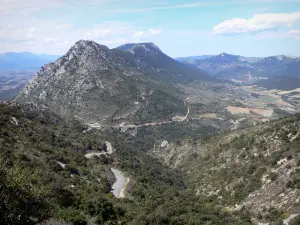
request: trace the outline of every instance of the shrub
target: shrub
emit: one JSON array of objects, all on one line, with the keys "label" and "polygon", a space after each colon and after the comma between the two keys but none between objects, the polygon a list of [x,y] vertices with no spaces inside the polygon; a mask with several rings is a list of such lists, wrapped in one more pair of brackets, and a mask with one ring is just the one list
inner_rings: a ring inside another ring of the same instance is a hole
[{"label": "shrub", "polygon": [[270,177],[268,178],[272,181],[275,181],[277,179],[278,175],[277,173],[271,172],[268,177]]}]

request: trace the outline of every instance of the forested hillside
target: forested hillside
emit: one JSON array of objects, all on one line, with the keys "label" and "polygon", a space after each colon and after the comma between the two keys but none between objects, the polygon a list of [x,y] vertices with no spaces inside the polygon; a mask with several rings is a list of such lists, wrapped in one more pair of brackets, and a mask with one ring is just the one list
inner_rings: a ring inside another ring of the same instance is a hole
[{"label": "forested hillside", "polygon": [[186,181],[189,185],[194,185],[198,195],[204,195],[209,196],[214,204],[221,204],[230,211],[234,211],[245,210],[249,212],[253,221],[274,224],[280,224],[287,219],[292,218],[300,213],[300,207],[299,203],[300,199],[300,137],[299,133],[300,123],[300,115],[299,114],[277,121],[270,122],[257,126],[233,132],[229,132],[203,139],[187,138],[171,143],[166,147],[157,146],[152,153],[158,157],[166,164],[172,167],[183,171],[187,174]]},{"label": "forested hillside", "polygon": [[[138,150],[132,149],[119,135],[118,139],[113,135],[102,133],[97,130],[89,130],[78,122],[73,120],[67,121],[58,116],[47,111],[37,111],[34,107],[26,105],[22,107],[8,103],[0,104],[0,149],[1,163],[0,196],[2,200],[0,204],[1,213],[0,224],[67,224],[67,222],[78,225],[90,223],[91,224],[239,224],[250,224],[248,216],[228,212],[219,205],[211,205],[210,201],[204,196],[196,196],[192,187],[185,184],[181,174],[168,168],[153,158]],[[110,170],[111,167],[119,168],[130,177],[125,199],[117,199],[110,193],[114,177]],[[84,157],[86,153],[94,151],[105,152],[104,141],[110,141],[114,148],[114,153],[110,155],[104,155],[90,159]]]}]

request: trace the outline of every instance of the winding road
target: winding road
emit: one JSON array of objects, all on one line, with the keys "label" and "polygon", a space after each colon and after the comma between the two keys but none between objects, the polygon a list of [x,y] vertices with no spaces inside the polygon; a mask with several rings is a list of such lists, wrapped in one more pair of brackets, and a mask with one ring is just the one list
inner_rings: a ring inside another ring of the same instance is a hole
[{"label": "winding road", "polygon": [[[125,194],[126,188],[130,180],[128,177],[125,177],[124,173],[118,169],[112,168],[111,169],[116,179],[112,187],[112,191],[111,191],[116,198],[125,198]],[[92,152],[85,154],[85,157],[89,159],[91,159],[96,156],[98,157],[101,155],[109,155],[113,153],[113,148],[110,142],[106,141],[105,142],[106,148],[106,152]],[[56,162],[63,168],[67,165],[60,162]]]},{"label": "winding road", "polygon": [[85,154],[85,157],[89,159],[93,158],[95,156],[99,157],[101,155],[109,155],[113,153],[113,149],[111,143],[107,141],[105,141],[106,146],[106,150],[108,151],[104,152],[92,152]]},{"label": "winding road", "polygon": [[125,177],[124,173],[119,170],[115,169],[116,168],[111,168],[111,170],[114,174],[115,178],[116,176],[116,181],[114,183],[112,187],[112,191],[113,195],[117,198],[125,198],[125,191],[128,184],[130,180],[129,178]]},{"label": "winding road", "polygon": [[116,125],[100,125],[102,124],[98,122],[94,123],[84,123],[87,125],[91,128],[94,128],[99,129],[103,127],[122,128],[128,129],[129,128],[135,128],[151,126],[167,124],[174,122],[172,121],[178,122],[182,122],[186,121],[188,116],[190,112],[190,106],[185,102],[190,98],[187,98],[184,102],[185,107],[187,104],[187,112],[185,116],[176,116],[172,118],[172,120],[159,121],[155,122],[146,123],[137,125],[133,124],[127,124],[123,122],[123,123]]},{"label": "winding road", "polygon": [[[188,116],[190,112],[190,107],[188,104],[187,108],[187,112],[185,116],[177,116],[173,117],[173,121],[181,122],[186,121]],[[190,99],[188,97],[184,102],[185,105],[187,105],[186,100]]]}]

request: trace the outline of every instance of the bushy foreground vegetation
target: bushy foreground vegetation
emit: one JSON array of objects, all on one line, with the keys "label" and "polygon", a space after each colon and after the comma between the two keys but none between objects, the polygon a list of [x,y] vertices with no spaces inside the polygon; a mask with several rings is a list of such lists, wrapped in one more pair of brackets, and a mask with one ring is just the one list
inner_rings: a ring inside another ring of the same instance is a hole
[{"label": "bushy foreground vegetation", "polygon": [[210,196],[212,202],[228,207],[228,210],[233,211],[247,210],[253,219],[274,224],[279,224],[293,212],[298,210],[300,193],[300,134],[299,130],[300,126],[300,113],[278,121],[274,121],[247,129],[224,133],[220,135],[203,139],[185,138],[170,144],[167,149],[161,148],[156,154],[162,158],[170,153],[174,154],[168,162],[172,166],[186,172],[187,175],[185,180],[187,184],[194,185],[199,194]]},{"label": "bushy foreground vegetation", "polygon": [[[0,104],[0,156],[1,160],[0,175],[0,224],[41,224],[45,225],[54,224],[67,224],[84,225],[88,223],[93,224],[131,224],[135,225],[168,224],[250,224],[249,218],[241,214],[237,215],[228,212],[218,205],[212,205],[207,198],[199,196],[183,182],[182,175],[178,172],[171,170],[143,152],[133,148],[119,136],[116,140],[109,134],[102,133],[98,131],[86,131],[86,127],[75,121],[67,121],[53,114],[34,110],[27,106],[22,108],[18,106],[9,104]],[[131,178],[126,199],[116,199],[109,190],[114,179],[109,167],[115,167],[125,172]],[[117,151],[110,156],[103,156],[88,160],[83,155],[90,151],[105,151],[104,144],[108,139]]]}]

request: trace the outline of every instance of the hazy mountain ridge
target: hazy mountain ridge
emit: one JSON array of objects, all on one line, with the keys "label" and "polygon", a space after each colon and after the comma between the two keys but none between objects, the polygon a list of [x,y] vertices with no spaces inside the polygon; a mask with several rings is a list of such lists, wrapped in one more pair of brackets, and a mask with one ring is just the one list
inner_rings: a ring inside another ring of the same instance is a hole
[{"label": "hazy mountain ridge", "polygon": [[57,55],[39,54],[35,54],[28,52],[8,52],[6,53],[1,53],[0,56],[0,71],[22,70],[27,69],[37,69],[44,65],[45,64],[55,60],[60,57]]},{"label": "hazy mountain ridge", "polygon": [[181,57],[175,58],[176,60],[182,62],[187,61],[191,61],[200,60],[207,59],[215,55],[202,55],[200,56],[193,56]]},{"label": "hazy mountain ridge", "polygon": [[220,54],[206,59],[196,60],[180,60],[184,63],[193,65],[219,78],[230,80],[234,79],[239,81],[252,82],[258,79],[276,76],[283,76],[300,77],[299,71],[300,67],[300,57],[291,57],[283,55],[266,57],[245,57],[237,55],[232,55],[225,53]]},{"label": "hazy mountain ridge", "polygon": [[40,68],[42,66],[47,63],[55,61],[59,56],[53,55],[39,54],[35,54],[28,52],[9,52],[7,53],[1,53],[0,56],[0,100],[11,100],[17,95],[19,91],[23,89],[24,87],[34,75]]}]

